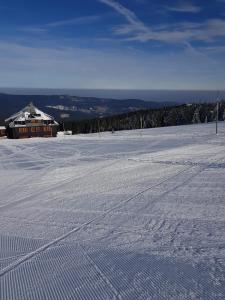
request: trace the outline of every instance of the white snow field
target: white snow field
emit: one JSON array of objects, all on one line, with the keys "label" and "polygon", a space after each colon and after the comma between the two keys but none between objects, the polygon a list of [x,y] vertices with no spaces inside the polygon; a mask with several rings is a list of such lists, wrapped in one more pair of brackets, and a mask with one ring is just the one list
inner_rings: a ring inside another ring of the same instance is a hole
[{"label": "white snow field", "polygon": [[20,300],[115,299],[135,300],[140,299],[225,299],[225,123],[219,123],[219,135],[215,136],[215,124],[208,124],[130,131],[75,136],[45,139],[10,140],[0,139],[0,300]]}]

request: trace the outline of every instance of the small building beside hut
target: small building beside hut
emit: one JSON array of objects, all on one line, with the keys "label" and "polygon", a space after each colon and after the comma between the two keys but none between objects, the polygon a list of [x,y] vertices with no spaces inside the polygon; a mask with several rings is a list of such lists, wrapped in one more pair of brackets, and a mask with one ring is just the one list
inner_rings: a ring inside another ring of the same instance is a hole
[{"label": "small building beside hut", "polygon": [[6,133],[8,138],[15,139],[23,138],[40,137],[57,137],[58,126],[59,124],[55,121],[53,117],[43,112],[34,106],[32,102],[30,104],[20,111],[12,116],[5,120],[6,124]]},{"label": "small building beside hut", "polygon": [[6,136],[6,130],[5,126],[0,126],[0,138]]}]

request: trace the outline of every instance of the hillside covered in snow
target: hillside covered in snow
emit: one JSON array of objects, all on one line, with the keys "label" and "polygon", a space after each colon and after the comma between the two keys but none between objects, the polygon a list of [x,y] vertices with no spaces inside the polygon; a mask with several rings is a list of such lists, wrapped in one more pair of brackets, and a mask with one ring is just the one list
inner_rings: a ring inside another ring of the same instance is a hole
[{"label": "hillside covered in snow", "polygon": [[225,123],[219,123],[219,136],[215,135],[214,124],[207,124],[107,133],[45,139],[9,140],[0,138],[0,300],[29,300],[94,299],[98,300],[115,299],[140,300],[153,299],[225,299]]}]

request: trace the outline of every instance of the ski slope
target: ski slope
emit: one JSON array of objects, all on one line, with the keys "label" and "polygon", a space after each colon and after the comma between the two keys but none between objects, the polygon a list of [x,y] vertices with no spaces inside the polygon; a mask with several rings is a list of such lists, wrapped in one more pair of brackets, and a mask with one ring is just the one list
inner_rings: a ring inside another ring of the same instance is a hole
[{"label": "ski slope", "polygon": [[225,299],[225,123],[219,123],[219,136],[214,135],[215,129],[213,124],[196,125],[107,133],[62,137],[53,139],[0,140],[0,300],[22,300],[95,299],[99,300],[116,299],[138,300],[153,299]]}]

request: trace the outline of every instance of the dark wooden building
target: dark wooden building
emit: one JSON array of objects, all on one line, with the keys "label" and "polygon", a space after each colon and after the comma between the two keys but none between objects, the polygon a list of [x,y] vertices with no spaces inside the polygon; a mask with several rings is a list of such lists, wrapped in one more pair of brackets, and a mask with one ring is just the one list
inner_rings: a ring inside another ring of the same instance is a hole
[{"label": "dark wooden building", "polygon": [[21,138],[42,137],[56,137],[57,134],[58,124],[52,116],[48,115],[41,111],[37,108],[31,103],[23,109],[17,113],[13,115],[6,120],[5,119],[6,125],[6,133],[8,138],[17,139]]},{"label": "dark wooden building", "polygon": [[0,126],[0,137],[2,137],[6,136],[6,128],[4,126]]}]

